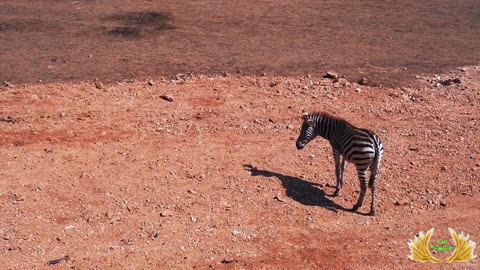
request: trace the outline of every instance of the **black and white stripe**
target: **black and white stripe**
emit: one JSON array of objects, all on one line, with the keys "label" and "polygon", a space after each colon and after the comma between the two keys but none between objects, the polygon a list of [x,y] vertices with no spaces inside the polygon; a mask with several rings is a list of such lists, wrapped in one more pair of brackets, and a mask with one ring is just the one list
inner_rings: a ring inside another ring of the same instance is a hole
[{"label": "black and white stripe", "polygon": [[366,172],[369,168],[371,173],[368,185],[371,190],[371,203],[370,214],[375,216],[375,200],[376,180],[379,167],[383,152],[383,146],[379,138],[370,130],[358,128],[344,120],[326,113],[318,113],[310,114],[304,113],[303,116],[304,121],[301,128],[300,134],[296,142],[297,149],[303,149],[307,143],[316,137],[320,136],[328,140],[331,145],[335,163],[336,181],[336,189],[333,195],[338,196],[343,184],[343,175],[345,168],[345,161],[353,163],[356,167],[360,183],[360,193],[357,203],[353,206],[352,211],[356,211],[363,203],[367,188]]}]

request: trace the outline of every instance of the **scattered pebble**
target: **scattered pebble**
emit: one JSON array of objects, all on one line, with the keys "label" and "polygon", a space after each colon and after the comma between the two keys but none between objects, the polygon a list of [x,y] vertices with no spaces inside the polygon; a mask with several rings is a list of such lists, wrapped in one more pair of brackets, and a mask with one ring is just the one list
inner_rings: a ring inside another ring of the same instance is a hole
[{"label": "scattered pebble", "polygon": [[61,258],[48,261],[47,264],[50,266],[58,264],[63,261],[68,262],[70,260],[70,256],[68,255],[65,256]]},{"label": "scattered pebble", "polygon": [[168,211],[165,210],[165,211],[160,212],[160,216],[163,217],[169,217],[173,215]]},{"label": "scattered pebble", "polygon": [[234,259],[224,259],[220,262],[223,264],[228,264],[233,263],[238,261]]},{"label": "scattered pebble", "polygon": [[339,77],[338,73],[331,71],[329,71],[322,77],[332,79],[337,79]]},{"label": "scattered pebble", "polygon": [[439,84],[443,86],[448,86],[454,84],[461,84],[461,80],[457,78],[453,79],[441,80],[436,84]]},{"label": "scattered pebble", "polygon": [[161,95],[160,98],[167,101],[172,102],[173,102],[173,97],[165,95]]},{"label": "scattered pebble", "polygon": [[96,81],[94,84],[97,89],[103,89],[104,87],[104,85],[100,82]]},{"label": "scattered pebble", "polygon": [[11,123],[15,123],[15,121],[12,116],[8,116],[4,118],[0,118],[0,122]]},{"label": "scattered pebble", "polygon": [[150,80],[146,83],[150,86],[154,86],[155,84],[156,83],[152,80]]},{"label": "scattered pebble", "polygon": [[224,77],[228,77],[231,75],[229,73],[224,71],[223,73],[222,71],[222,76]]},{"label": "scattered pebble", "polygon": [[361,85],[366,85],[370,82],[369,81],[367,78],[364,77],[362,78],[357,82]]},{"label": "scattered pebble", "polygon": [[13,87],[15,86],[11,83],[7,81],[5,81],[3,82],[6,87]]},{"label": "scattered pebble", "polygon": [[394,204],[394,205],[399,206],[405,206],[410,204],[410,203],[407,199],[403,199],[401,200],[397,200]]},{"label": "scattered pebble", "polygon": [[241,230],[237,228],[233,228],[231,233],[232,233],[233,236],[237,236],[243,233],[242,232]]}]

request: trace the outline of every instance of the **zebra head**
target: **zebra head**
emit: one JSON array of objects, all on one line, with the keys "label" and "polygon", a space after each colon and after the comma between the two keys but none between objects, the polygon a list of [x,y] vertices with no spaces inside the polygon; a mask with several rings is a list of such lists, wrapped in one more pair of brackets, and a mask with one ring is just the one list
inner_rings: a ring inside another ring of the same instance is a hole
[{"label": "zebra head", "polygon": [[315,132],[315,122],[313,118],[307,113],[303,113],[303,118],[304,120],[302,124],[299,136],[297,139],[296,144],[297,149],[299,149],[299,150],[304,148],[306,144],[316,137],[317,135]]}]

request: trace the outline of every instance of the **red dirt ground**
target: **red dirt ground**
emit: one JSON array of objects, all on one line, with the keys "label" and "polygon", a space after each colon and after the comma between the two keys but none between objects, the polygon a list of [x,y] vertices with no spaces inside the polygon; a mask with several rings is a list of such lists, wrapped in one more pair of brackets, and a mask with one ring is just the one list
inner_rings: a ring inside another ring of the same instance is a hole
[{"label": "red dirt ground", "polygon": [[[468,263],[427,265],[409,261],[407,241],[420,232],[435,227],[434,239],[450,239],[447,227],[468,233],[474,241],[480,241],[480,213],[479,180],[480,164],[479,135],[480,68],[468,67],[434,78],[418,78],[412,88],[374,88],[355,85],[344,86],[316,77],[235,77],[187,76],[174,80],[159,78],[149,85],[146,81],[124,82],[96,88],[93,83],[64,83],[21,85],[2,89],[0,93],[0,165],[0,253],[0,265],[5,269],[208,269],[478,269],[478,259]],[[359,183],[352,166],[348,164],[341,196],[333,198],[334,168],[328,143],[319,139],[298,152],[294,145],[302,110],[326,110],[349,120],[356,125],[374,130],[385,144],[385,155],[378,181],[377,213],[375,217],[365,216],[369,209],[366,204],[358,214],[344,211],[356,202]],[[447,86],[434,86],[444,80],[460,78],[460,83]],[[65,256],[69,258],[51,266],[46,265]],[[161,99],[162,94],[174,97],[172,102]],[[441,253],[436,257],[445,258],[447,254]]]}]

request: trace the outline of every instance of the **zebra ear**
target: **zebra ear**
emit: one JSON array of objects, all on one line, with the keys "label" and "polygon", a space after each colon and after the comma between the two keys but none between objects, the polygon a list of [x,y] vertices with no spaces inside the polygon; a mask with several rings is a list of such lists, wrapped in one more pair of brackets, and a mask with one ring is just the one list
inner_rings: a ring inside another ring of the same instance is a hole
[{"label": "zebra ear", "polygon": [[308,113],[307,112],[303,112],[302,115],[302,116],[304,120],[308,120]]}]

